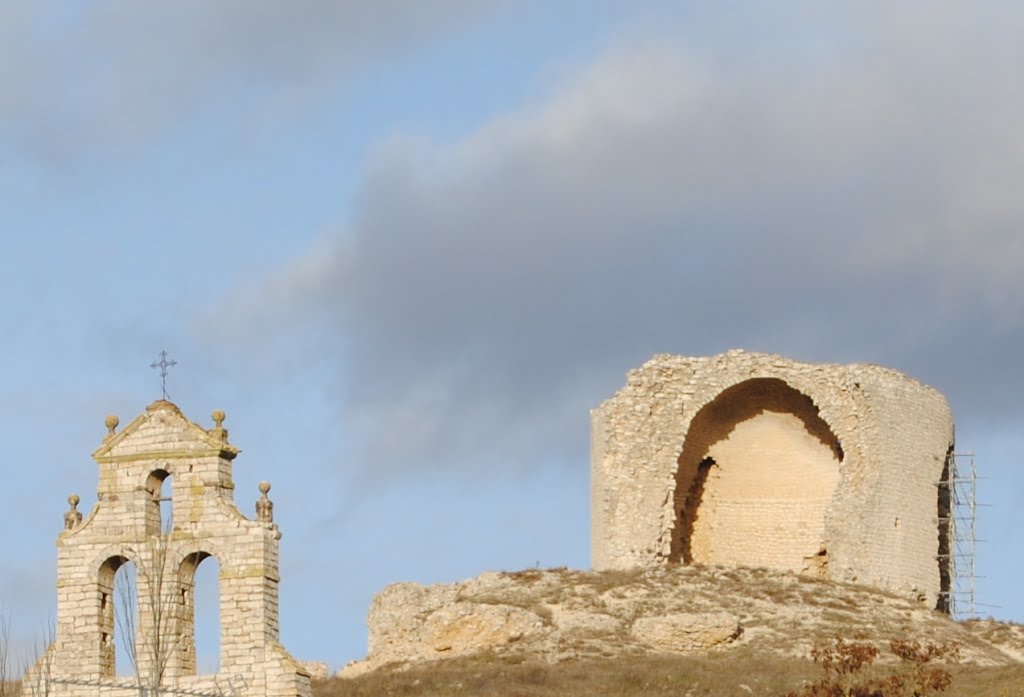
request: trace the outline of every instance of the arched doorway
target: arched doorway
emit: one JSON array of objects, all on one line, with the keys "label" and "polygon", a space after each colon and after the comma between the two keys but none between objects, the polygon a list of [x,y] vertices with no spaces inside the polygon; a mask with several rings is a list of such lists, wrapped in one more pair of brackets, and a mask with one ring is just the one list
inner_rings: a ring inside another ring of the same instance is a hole
[{"label": "arched doorway", "polygon": [[672,559],[680,562],[761,567],[826,575],[827,553],[823,545],[826,511],[838,482],[843,453],[838,439],[819,414],[812,400],[780,379],[758,377],[728,388],[699,411],[690,425],[678,464],[674,501],[676,517],[672,542]]}]

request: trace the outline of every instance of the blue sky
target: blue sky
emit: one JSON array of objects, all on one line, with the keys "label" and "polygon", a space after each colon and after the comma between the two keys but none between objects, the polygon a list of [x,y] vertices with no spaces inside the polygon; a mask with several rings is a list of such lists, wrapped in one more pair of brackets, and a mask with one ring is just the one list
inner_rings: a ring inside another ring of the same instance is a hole
[{"label": "blue sky", "polygon": [[395,580],[448,581],[493,569],[588,564],[588,411],[624,383],[625,372],[659,352],[703,355],[741,346],[813,361],[882,363],[936,386],[951,400],[961,449],[974,449],[983,476],[978,563],[981,613],[1024,621],[1016,586],[1024,479],[1020,472],[1024,337],[1024,161],[1021,8],[1011,3],[778,3],[765,10],[752,3],[378,1],[367,3],[184,0],[169,6],[120,0],[79,3],[16,0],[0,5],[0,332],[0,435],[6,445],[0,505],[8,530],[0,593],[20,641],[29,642],[54,606],[55,539],[68,493],[80,493],[86,511],[95,499],[94,450],[109,412],[129,420],[160,394],[150,363],[163,348],[179,361],[168,382],[172,400],[201,425],[219,407],[242,454],[236,462],[237,501],[249,512],[260,480],[270,479],[283,544],[282,634],[295,655],[339,665],[365,652],[364,618],[373,592]]}]

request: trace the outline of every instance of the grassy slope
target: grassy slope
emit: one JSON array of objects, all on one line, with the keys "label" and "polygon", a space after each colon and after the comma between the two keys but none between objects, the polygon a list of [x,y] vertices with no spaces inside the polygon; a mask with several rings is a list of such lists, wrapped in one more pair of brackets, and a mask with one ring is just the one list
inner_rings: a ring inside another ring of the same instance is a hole
[{"label": "grassy slope", "polygon": [[[320,681],[313,686],[316,697],[433,697],[467,695],[475,697],[660,697],[784,695],[822,676],[808,655],[813,645],[823,645],[838,634],[849,640],[887,647],[889,639],[917,639],[922,642],[956,641],[970,660],[953,668],[954,683],[944,694],[957,697],[1024,697],[1024,661],[1024,637],[1024,626],[988,621],[961,623],[902,598],[875,589],[753,569],[682,567],[658,571],[598,572],[555,570],[491,574],[489,582],[462,586],[456,602],[508,605],[533,611],[543,618],[545,610],[560,605],[597,611],[657,615],[669,612],[728,611],[742,620],[744,637],[729,648],[700,655],[639,654],[635,649],[618,655],[593,651],[582,636],[562,635],[554,641],[522,639],[483,654],[379,669],[356,678]],[[598,636],[606,648],[626,649],[624,636]],[[891,663],[875,666],[880,675],[890,674],[898,665]]]},{"label": "grassy slope", "polygon": [[[400,671],[383,670],[352,680],[333,679],[316,683],[314,693],[316,697],[436,697],[458,695],[478,697],[662,697],[718,697],[750,695],[782,695],[799,688],[803,681],[817,679],[820,673],[811,661],[753,653],[741,649],[702,657],[640,657],[573,661],[554,665],[528,660],[517,663],[488,656],[444,661]],[[957,697],[999,697],[1024,696],[1024,665],[1007,667],[980,668],[971,666],[956,666],[953,686],[945,694]]]}]

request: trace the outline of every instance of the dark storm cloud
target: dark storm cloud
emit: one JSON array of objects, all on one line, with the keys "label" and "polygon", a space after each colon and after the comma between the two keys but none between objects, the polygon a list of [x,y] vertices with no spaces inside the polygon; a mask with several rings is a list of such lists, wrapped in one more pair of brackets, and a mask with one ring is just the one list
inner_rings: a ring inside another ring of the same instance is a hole
[{"label": "dark storm cloud", "polygon": [[671,38],[616,47],[548,102],[498,120],[451,147],[398,138],[382,149],[348,233],[275,283],[276,298],[291,298],[290,313],[320,312],[339,337],[338,359],[346,374],[345,417],[366,448],[365,463],[378,471],[414,464],[481,465],[586,456],[587,411],[624,382],[624,372],[659,351],[701,355],[737,346],[810,360],[881,362],[944,389],[961,421],[1020,417],[1021,372],[1014,368],[1024,349],[1024,201],[1016,192],[1024,171],[1024,97],[1013,76],[1024,52],[1005,24],[1022,18],[1015,8],[1001,15],[936,4],[925,13],[867,5],[840,18],[798,13],[787,35],[766,35],[739,46],[733,36],[709,36],[696,46]]}]

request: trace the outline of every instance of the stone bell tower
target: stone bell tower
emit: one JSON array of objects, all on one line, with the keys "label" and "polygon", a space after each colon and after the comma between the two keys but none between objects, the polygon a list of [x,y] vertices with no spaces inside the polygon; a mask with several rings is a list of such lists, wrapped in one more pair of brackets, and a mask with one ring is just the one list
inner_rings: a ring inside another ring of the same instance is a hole
[{"label": "stone bell tower", "polygon": [[[309,673],[279,644],[279,530],[273,519],[273,503],[268,499],[269,484],[261,482],[255,520],[245,517],[235,505],[231,465],[240,450],[229,442],[222,411],[213,412],[213,427],[205,429],[187,419],[173,403],[159,399],[119,432],[117,416],[106,417],[107,434],[93,456],[99,467],[98,501],[85,519],[77,510],[78,496],[72,495],[58,540],[57,616],[55,640],[26,678],[27,685],[48,683],[48,695],[74,697],[96,694],[96,685],[127,682],[115,669],[115,633],[126,631],[114,617],[125,605],[115,592],[115,573],[130,561],[136,566],[136,611],[132,683],[163,688],[163,693],[244,695],[248,697],[310,697]],[[212,556],[219,566],[220,628],[219,673],[211,675],[196,674],[194,580],[198,565]]]}]

